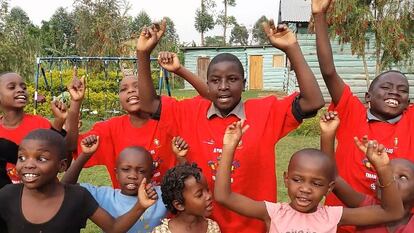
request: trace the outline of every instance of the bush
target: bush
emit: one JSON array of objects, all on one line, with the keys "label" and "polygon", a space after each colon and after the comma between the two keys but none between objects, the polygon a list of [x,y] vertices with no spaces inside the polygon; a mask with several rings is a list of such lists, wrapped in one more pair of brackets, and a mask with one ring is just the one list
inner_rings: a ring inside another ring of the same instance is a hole
[{"label": "bush", "polygon": [[319,122],[321,114],[323,114],[327,109],[325,108],[323,108],[317,112],[319,113],[314,117],[307,119],[305,119],[302,123],[296,130],[292,132],[292,135],[313,136],[319,136],[320,134],[320,129]]}]

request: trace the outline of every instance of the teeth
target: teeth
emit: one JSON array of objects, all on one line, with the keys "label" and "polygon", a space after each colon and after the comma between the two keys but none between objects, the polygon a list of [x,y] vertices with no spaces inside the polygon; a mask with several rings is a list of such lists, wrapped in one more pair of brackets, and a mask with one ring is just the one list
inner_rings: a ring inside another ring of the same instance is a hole
[{"label": "teeth", "polygon": [[28,173],[23,175],[26,177],[36,177],[39,175]]},{"label": "teeth", "polygon": [[385,102],[386,104],[392,107],[396,107],[400,104],[399,103],[397,100],[393,99],[386,99]]},{"label": "teeth", "polygon": [[21,99],[26,100],[26,96],[20,95],[15,97],[17,98],[15,99]]},{"label": "teeth", "polygon": [[126,187],[128,189],[136,189],[137,187],[137,185],[133,184],[127,184]]},{"label": "teeth", "polygon": [[139,98],[134,96],[129,98],[128,97],[127,102],[132,103],[137,103],[139,100]]}]

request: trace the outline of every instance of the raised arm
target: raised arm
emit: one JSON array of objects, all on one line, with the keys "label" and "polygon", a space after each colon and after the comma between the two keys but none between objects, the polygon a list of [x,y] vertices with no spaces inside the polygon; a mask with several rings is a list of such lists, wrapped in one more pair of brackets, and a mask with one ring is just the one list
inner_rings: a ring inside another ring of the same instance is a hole
[{"label": "raised arm", "polygon": [[100,206],[90,218],[93,222],[101,228],[104,232],[113,233],[122,233],[126,232],[135,224],[145,211],[148,208],[155,203],[158,198],[157,194],[155,190],[151,184],[146,184],[146,178],[144,178],[141,183],[138,192],[138,196],[136,204],[129,211],[123,215],[115,219],[108,213],[103,209]]},{"label": "raised arm", "polygon": [[164,33],[166,28],[166,20],[164,19],[159,26],[154,24],[152,27],[147,27],[143,29],[138,40],[137,47],[137,53],[138,75],[138,86],[140,101],[140,109],[145,112],[151,113],[155,113],[159,107],[160,101],[158,98],[152,81],[150,65],[150,57],[151,53]]},{"label": "raised arm", "polygon": [[63,128],[63,124],[64,125],[67,118],[68,113],[66,105],[62,102],[58,100],[53,100],[51,103],[51,109],[54,116],[54,119],[52,123],[52,128],[57,131],[60,132],[62,132]]},{"label": "raised arm", "polygon": [[269,224],[270,222],[270,218],[267,212],[264,201],[255,201],[241,194],[236,193],[231,191],[231,168],[235,150],[239,142],[244,131],[247,130],[248,126],[242,127],[243,122],[239,121],[240,122],[235,122],[227,127],[223,140],[223,150],[219,165],[217,170],[214,191],[214,196],[215,200],[227,208],[239,214],[250,217],[262,220]]},{"label": "raised arm", "polygon": [[[321,151],[325,153],[335,160],[335,137],[336,131],[340,121],[337,115],[337,112],[333,112],[329,111],[322,115],[320,120],[321,136]],[[364,199],[364,195],[356,191],[341,177],[337,175],[335,182],[334,190],[333,191],[336,196],[348,207],[358,207]]]},{"label": "raised arm", "polygon": [[171,143],[173,153],[176,155],[177,163],[181,165],[181,164],[185,164],[187,162],[187,158],[186,156],[188,152],[189,148],[188,144],[187,143],[182,137],[178,136],[177,136],[173,138]]},{"label": "raised arm", "polygon": [[170,72],[172,72],[183,78],[193,86],[202,97],[209,99],[209,95],[208,88],[207,84],[203,80],[180,64],[178,57],[175,53],[169,52],[160,52],[158,58],[158,62],[162,67]]},{"label": "raised arm", "polygon": [[326,19],[326,13],[332,0],[312,0],[312,12],[315,23],[316,41],[317,54],[320,68],[322,76],[330,94],[333,103],[336,104],[338,103],[342,94],[345,84],[341,78],[337,73],[335,68],[330,41],[328,35],[328,25]]},{"label": "raised arm", "polygon": [[268,22],[264,22],[263,25],[264,30],[269,40],[273,46],[285,52],[291,63],[293,70],[295,71],[300,91],[300,97],[299,104],[303,113],[313,113],[325,105],[324,100],[318,84],[313,73],[305,60],[295,36],[292,31],[289,30],[286,25],[280,25],[276,28],[272,19]]},{"label": "raised arm", "polygon": [[71,101],[66,122],[66,126],[67,134],[66,139],[68,150],[71,152],[76,151],[77,147],[78,137],[79,133],[79,129],[78,125],[81,105],[84,98],[85,92],[85,81],[83,76],[80,80],[77,76],[77,71],[75,66],[73,73],[73,77],[72,81],[68,86],[68,90],[71,97]]},{"label": "raised arm", "polygon": [[379,180],[379,188],[381,188],[381,205],[377,205],[355,208],[344,208],[340,224],[345,225],[355,225],[359,226],[380,224],[395,221],[403,217],[404,213],[403,203],[399,194],[398,196],[398,190],[388,156],[383,145],[378,145],[376,141],[369,141],[366,156],[373,165],[377,172]]},{"label": "raised arm", "polygon": [[100,138],[95,135],[91,135],[86,137],[81,141],[81,144],[82,152],[78,157],[71,165],[65,173],[61,181],[62,183],[69,184],[76,184],[78,180],[79,176],[80,173],[82,169],[87,162],[96,151],[99,145],[99,139]]}]

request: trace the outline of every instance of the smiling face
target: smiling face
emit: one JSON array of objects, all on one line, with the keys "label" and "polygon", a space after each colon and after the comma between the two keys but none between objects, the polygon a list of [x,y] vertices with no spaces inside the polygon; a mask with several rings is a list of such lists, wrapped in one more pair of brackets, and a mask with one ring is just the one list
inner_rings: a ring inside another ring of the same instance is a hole
[{"label": "smiling face", "polygon": [[150,182],[152,175],[152,169],[153,163],[151,155],[145,149],[137,147],[127,147],[121,152],[117,161],[116,173],[118,182],[120,183],[121,193],[125,195],[133,196],[137,196],[139,186],[141,183],[143,178],[147,178],[147,183],[151,183]]},{"label": "smiling face", "polygon": [[140,108],[140,100],[138,94],[138,81],[136,77],[134,76],[125,76],[121,81],[119,87],[119,97],[120,103],[123,109],[129,113],[131,113],[138,112]]},{"label": "smiling face", "polygon": [[290,206],[299,212],[308,213],[315,212],[319,204],[323,197],[333,189],[334,185],[334,174],[332,170],[333,162],[331,162],[327,156],[315,150],[307,151],[302,150],[294,154],[289,164],[288,171],[284,173],[284,181],[288,191],[288,195],[291,201]]},{"label": "smiling face", "polygon": [[56,177],[59,172],[63,172],[66,167],[66,160],[61,158],[59,155],[60,151],[57,147],[52,145],[45,140],[31,139],[24,139],[19,147],[17,164],[16,165],[16,169],[25,187],[29,189],[40,189],[53,182],[57,179]]},{"label": "smiling face", "polygon": [[193,176],[189,176],[184,182],[185,186],[182,193],[184,200],[183,208],[182,212],[189,215],[201,216],[206,217],[210,216],[213,208],[212,199],[212,194],[209,188],[205,177],[201,174],[200,180],[198,182]]},{"label": "smiling face", "polygon": [[373,81],[365,98],[370,104],[370,110],[373,115],[377,117],[381,120],[388,120],[396,117],[402,113],[408,106],[409,102],[409,87],[407,79],[400,73],[391,71],[382,74]]},{"label": "smiling face", "polygon": [[21,76],[15,73],[7,73],[0,76],[0,104],[2,108],[7,109],[7,108],[22,109],[26,106],[28,99],[28,95],[27,91],[26,84]]},{"label": "smiling face", "polygon": [[223,116],[225,116],[232,111],[241,99],[242,90],[244,89],[244,72],[239,60],[232,55],[234,57],[233,60],[222,60],[214,63],[214,58],[209,66],[208,70],[207,79],[207,83],[209,90],[210,99]]}]

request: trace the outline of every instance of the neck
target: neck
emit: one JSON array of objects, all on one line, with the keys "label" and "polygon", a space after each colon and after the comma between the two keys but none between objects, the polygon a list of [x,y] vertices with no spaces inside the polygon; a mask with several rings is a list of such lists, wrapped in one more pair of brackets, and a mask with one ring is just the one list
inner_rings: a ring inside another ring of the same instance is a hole
[{"label": "neck", "polygon": [[135,127],[140,127],[146,123],[150,118],[150,114],[144,113],[140,111],[139,111],[135,113],[129,113],[130,119],[131,124]]},{"label": "neck", "polygon": [[41,187],[34,189],[30,189],[25,187],[27,186],[24,186],[24,192],[34,198],[39,199],[44,199],[52,197],[58,194],[62,189],[63,191],[63,184],[59,182],[58,178],[57,177],[54,181]]},{"label": "neck", "polygon": [[176,221],[181,223],[186,226],[186,227],[191,228],[200,224],[204,222],[205,220],[206,219],[202,216],[200,216],[189,214],[187,214],[183,212],[180,212],[175,219]]},{"label": "neck", "polygon": [[4,110],[3,113],[4,113],[2,118],[1,119],[1,124],[4,126],[2,127],[10,128],[14,128],[16,127],[21,123],[23,119],[24,113],[23,109],[7,109],[9,110]]}]

